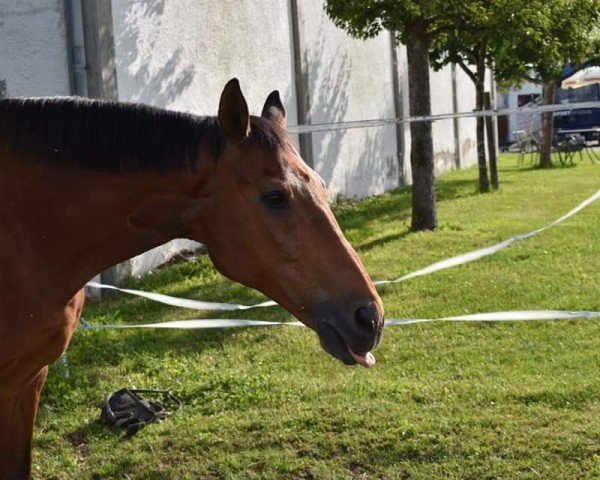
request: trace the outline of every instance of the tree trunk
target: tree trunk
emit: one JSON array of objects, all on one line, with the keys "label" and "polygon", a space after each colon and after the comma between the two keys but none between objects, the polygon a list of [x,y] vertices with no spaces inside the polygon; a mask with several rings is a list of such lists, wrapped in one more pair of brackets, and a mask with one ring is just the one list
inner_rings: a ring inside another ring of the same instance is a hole
[{"label": "tree trunk", "polygon": [[[411,231],[430,230],[437,228],[437,223],[435,199],[433,146],[431,121],[425,122],[414,122],[410,123],[411,135],[411,162],[413,186],[412,191],[412,220]],[[409,87],[410,116],[431,116],[429,68],[429,41],[426,22],[422,20],[417,20],[408,25],[406,29],[407,37],[407,48]]]},{"label": "tree trunk", "polygon": [[[540,149],[540,162],[539,164],[540,168],[548,168],[552,166],[551,157],[551,152],[553,132],[553,112],[546,112],[542,114],[542,137]],[[551,80],[544,83],[543,92],[544,105],[552,105],[554,102],[554,97],[555,81]]]},{"label": "tree trunk", "polygon": [[[479,192],[488,192],[490,187],[489,182],[487,168],[485,147],[484,126],[485,121],[483,117],[476,117],[476,124],[477,150],[479,178]],[[485,64],[481,65],[478,65],[475,85],[476,91],[476,110],[481,111],[484,107],[485,70]]]}]

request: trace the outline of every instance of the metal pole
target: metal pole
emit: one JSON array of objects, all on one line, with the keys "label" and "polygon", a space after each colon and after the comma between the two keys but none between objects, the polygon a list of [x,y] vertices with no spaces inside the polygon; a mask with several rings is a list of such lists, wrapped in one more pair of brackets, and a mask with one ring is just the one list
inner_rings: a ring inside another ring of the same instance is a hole
[{"label": "metal pole", "polygon": [[[391,70],[392,70],[393,97],[394,103],[394,113],[397,119],[402,117],[404,108],[402,94],[402,89],[400,81],[397,49],[396,40],[396,35],[394,31],[390,31]],[[397,148],[398,176],[399,187],[405,185],[406,181],[404,174],[404,162],[405,146],[404,142],[405,132],[405,128],[404,124],[397,123],[395,128]]]},{"label": "metal pole", "polygon": [[[298,124],[311,124],[310,111],[310,102],[309,85],[308,64],[306,56],[306,45],[304,33],[304,15],[301,2],[297,0],[290,0],[290,7],[293,45],[294,65],[294,71]],[[313,149],[312,140],[312,133],[299,133],[299,141],[300,153],[305,162],[310,166],[314,167]]]},{"label": "metal pole", "polygon": [[[497,165],[497,160],[496,135],[494,127],[494,118],[489,116],[485,118],[487,142],[489,159],[490,174],[492,187],[496,191],[499,187]],[[490,92],[484,92],[484,110],[490,110],[491,106]]]}]

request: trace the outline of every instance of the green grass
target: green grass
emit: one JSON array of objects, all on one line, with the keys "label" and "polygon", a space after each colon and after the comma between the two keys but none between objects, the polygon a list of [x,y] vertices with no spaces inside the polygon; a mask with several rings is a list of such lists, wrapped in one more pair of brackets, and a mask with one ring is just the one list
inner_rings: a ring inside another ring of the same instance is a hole
[{"label": "green grass", "polygon": [[[346,368],[321,351],[316,336],[307,329],[284,327],[203,331],[103,331],[75,333],[68,355],[68,370],[61,362],[52,366],[37,423],[34,453],[35,479],[340,478],[499,478],[600,478],[600,321],[566,321],[562,322],[484,324],[426,324],[386,329],[375,369]],[[576,166],[545,171],[516,166],[516,156],[504,156],[500,168],[501,190],[491,194],[475,194],[475,169],[453,172],[437,180],[439,231],[409,234],[410,189],[358,202],[345,202],[335,209],[341,225],[374,279],[396,277],[431,263],[548,224],[600,188],[600,166],[584,162]],[[388,317],[437,317],[487,311],[534,309],[600,310],[600,201],[559,226],[477,262],[380,289]],[[98,422],[100,404],[106,394],[124,386],[170,388],[182,398],[185,407],[164,422],[147,427],[128,442]],[[178,265],[130,282],[130,286],[198,299],[249,302],[262,300],[261,294],[231,283],[215,272],[206,257]],[[212,316],[208,313],[179,310],[125,295],[88,305],[83,316],[92,323],[146,322]],[[286,320],[291,317],[279,307],[219,316]]]}]

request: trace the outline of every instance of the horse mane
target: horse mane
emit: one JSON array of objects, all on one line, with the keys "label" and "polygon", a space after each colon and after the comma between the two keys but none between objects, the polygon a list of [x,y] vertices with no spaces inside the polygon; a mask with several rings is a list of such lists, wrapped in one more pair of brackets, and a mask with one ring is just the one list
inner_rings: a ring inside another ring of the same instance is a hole
[{"label": "horse mane", "polygon": [[[13,157],[75,166],[84,169],[111,172],[137,171],[151,169],[163,172],[187,168],[195,169],[199,150],[203,147],[214,159],[218,159],[223,140],[216,117],[204,117],[152,107],[140,104],[66,97],[50,98],[28,98],[0,100],[0,147],[5,151],[13,152]],[[274,148],[282,144],[281,133],[262,118],[251,117],[253,138],[263,147]]]}]

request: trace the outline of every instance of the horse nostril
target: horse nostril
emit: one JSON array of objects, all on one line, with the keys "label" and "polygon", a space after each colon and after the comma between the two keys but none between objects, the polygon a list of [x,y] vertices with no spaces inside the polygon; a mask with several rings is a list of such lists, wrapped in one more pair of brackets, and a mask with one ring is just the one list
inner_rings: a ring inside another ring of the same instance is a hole
[{"label": "horse nostril", "polygon": [[377,312],[373,304],[368,306],[362,306],[358,308],[355,312],[355,321],[358,327],[362,330],[371,334],[374,332],[377,321]]}]

